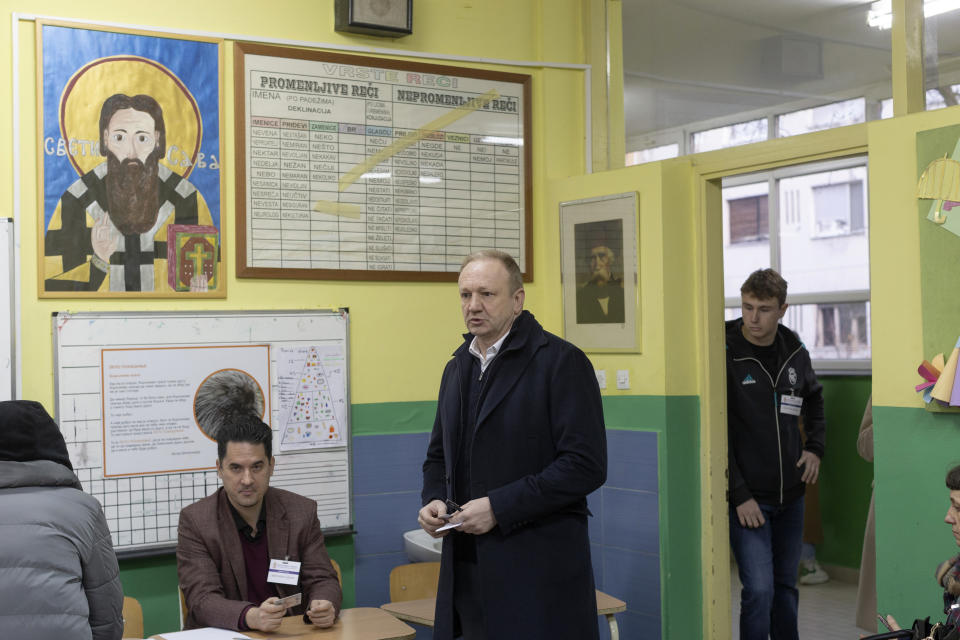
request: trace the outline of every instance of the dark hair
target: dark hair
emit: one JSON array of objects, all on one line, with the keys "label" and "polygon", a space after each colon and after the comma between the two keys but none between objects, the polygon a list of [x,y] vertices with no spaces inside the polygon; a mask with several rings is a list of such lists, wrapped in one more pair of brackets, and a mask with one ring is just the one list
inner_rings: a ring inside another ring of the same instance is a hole
[{"label": "dark hair", "polygon": [[268,460],[272,457],[272,442],[273,434],[271,428],[255,415],[251,413],[237,415],[231,424],[223,426],[217,435],[217,442],[218,460],[222,460],[226,456],[227,444],[231,442],[246,443],[254,445],[260,444],[264,446],[265,453]]},{"label": "dark hair", "polygon": [[160,105],[152,96],[141,94],[132,97],[124,94],[114,94],[105,100],[101,109],[99,124],[100,152],[102,156],[106,156],[107,152],[104,137],[104,131],[108,128],[110,120],[117,111],[128,108],[149,114],[153,119],[158,136],[156,152],[162,157],[166,154],[165,127],[162,109]]},{"label": "dark hair", "polygon": [[787,283],[778,272],[770,268],[753,271],[741,287],[741,294],[750,294],[760,300],[776,298],[781,308],[785,303],[787,292]]},{"label": "dark hair", "polygon": [[461,265],[461,271],[470,263],[474,261],[486,259],[491,259],[499,261],[507,270],[511,295],[523,286],[522,274],[519,267],[514,259],[510,254],[503,251],[492,249],[485,249],[477,251],[471,253],[465,257]]},{"label": "dark hair", "polygon": [[954,491],[960,490],[960,465],[957,465],[948,471],[945,481],[946,486],[949,490]]}]

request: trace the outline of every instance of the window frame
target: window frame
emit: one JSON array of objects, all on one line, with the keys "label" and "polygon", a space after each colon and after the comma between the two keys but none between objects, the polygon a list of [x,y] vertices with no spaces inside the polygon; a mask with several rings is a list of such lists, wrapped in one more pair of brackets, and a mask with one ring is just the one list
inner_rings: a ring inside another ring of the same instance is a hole
[{"label": "window frame", "polygon": [[[867,155],[858,155],[845,158],[796,164],[769,170],[722,178],[722,188],[768,182],[768,224],[770,259],[771,268],[781,272],[780,232],[780,212],[779,181],[783,179],[862,166],[867,169],[867,176],[869,180],[869,168]],[[823,305],[842,303],[865,303],[868,309],[867,330],[870,337],[871,359],[813,359],[815,371],[833,375],[869,375],[872,371],[873,334],[869,314],[870,288],[854,290],[792,294],[788,292],[786,303],[792,305],[816,304]],[[865,190],[864,210],[865,216],[863,233],[869,234],[870,227],[869,204],[869,183]],[[724,309],[733,309],[738,315],[741,304],[740,296],[732,297],[724,296]],[[868,266],[870,258],[868,247]]]}]

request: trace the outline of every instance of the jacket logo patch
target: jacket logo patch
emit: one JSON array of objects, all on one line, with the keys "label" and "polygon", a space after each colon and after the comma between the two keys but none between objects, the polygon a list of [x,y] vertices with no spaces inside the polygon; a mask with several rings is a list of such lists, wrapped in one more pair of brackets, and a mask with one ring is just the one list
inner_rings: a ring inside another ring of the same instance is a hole
[{"label": "jacket logo patch", "polygon": [[742,385],[755,384],[756,382],[757,381],[753,378],[751,374],[749,374],[742,380]]},{"label": "jacket logo patch", "polygon": [[798,378],[796,370],[791,366],[788,370],[788,380],[791,385],[796,385]]}]

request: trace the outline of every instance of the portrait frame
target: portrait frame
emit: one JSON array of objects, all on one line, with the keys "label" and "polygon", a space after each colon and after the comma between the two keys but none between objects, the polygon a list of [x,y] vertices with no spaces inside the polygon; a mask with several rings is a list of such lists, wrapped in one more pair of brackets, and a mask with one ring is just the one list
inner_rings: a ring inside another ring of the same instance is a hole
[{"label": "portrait frame", "polygon": [[639,198],[636,192],[623,193],[560,203],[561,267],[564,337],[587,352],[612,352],[639,353],[641,348],[639,288],[638,209]]},{"label": "portrait frame", "polygon": [[[38,298],[226,298],[225,195],[223,108],[223,39],[183,36],[38,18],[36,25],[37,84]],[[106,144],[100,118],[121,112],[139,114],[155,125],[151,140],[136,159],[105,155],[118,147]],[[113,171],[127,179],[126,184],[105,178]],[[119,95],[123,100],[105,105]]]}]

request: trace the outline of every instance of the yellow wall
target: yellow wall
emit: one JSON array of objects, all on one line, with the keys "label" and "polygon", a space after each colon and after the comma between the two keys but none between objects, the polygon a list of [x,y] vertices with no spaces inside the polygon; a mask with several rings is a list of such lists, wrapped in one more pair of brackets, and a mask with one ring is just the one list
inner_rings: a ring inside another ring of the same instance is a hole
[{"label": "yellow wall", "polygon": [[[276,309],[348,306],[351,311],[351,396],[354,403],[433,399],[442,365],[457,343],[462,326],[453,284],[390,284],[365,282],[238,280],[234,275],[234,174],[230,159],[234,156],[232,96],[232,52],[227,41],[224,59],[224,86],[225,185],[221,209],[228,293],[226,300],[38,300],[37,269],[36,98],[34,22],[18,21],[15,25],[19,38],[19,87],[7,86],[8,91],[19,90],[21,148],[12,149],[12,100],[0,101],[0,180],[4,212],[12,210],[12,162],[20,163],[21,181],[20,235],[22,359],[23,397],[39,400],[53,409],[51,312],[63,310]],[[196,31],[241,34],[250,39],[273,38],[400,49],[450,55],[584,64],[583,34],[579,26],[585,0],[488,0],[478,1],[418,0],[414,5],[414,35],[396,40],[342,35],[333,31],[333,2],[286,0],[265,11],[261,2],[171,0],[159,11],[150,3],[78,2],[47,0],[21,4],[0,0],[4,15],[17,11],[58,18],[103,21]],[[582,70],[523,68],[501,65],[491,68],[533,74],[533,262],[535,281],[527,286],[527,304],[550,331],[560,331],[556,207],[545,195],[550,179],[584,172],[584,78]],[[1,47],[0,68],[12,68],[11,47]]]}]

